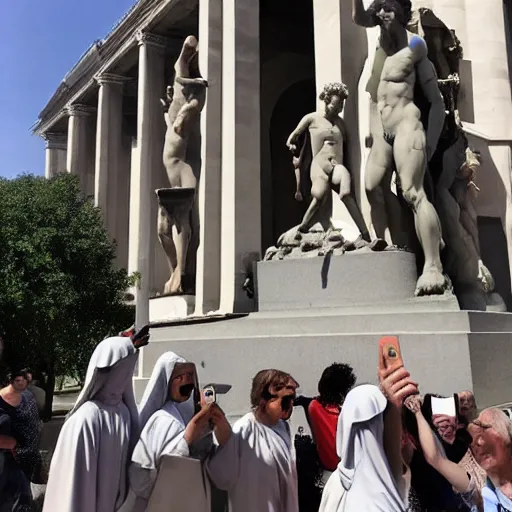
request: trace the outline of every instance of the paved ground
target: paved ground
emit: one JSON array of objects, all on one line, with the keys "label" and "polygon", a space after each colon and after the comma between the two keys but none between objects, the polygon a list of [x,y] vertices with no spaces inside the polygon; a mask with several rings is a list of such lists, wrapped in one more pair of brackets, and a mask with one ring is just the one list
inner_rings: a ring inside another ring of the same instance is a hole
[{"label": "paved ground", "polygon": [[68,411],[72,408],[76,401],[78,397],[79,393],[75,393],[56,395],[54,396],[53,405],[53,411]]}]

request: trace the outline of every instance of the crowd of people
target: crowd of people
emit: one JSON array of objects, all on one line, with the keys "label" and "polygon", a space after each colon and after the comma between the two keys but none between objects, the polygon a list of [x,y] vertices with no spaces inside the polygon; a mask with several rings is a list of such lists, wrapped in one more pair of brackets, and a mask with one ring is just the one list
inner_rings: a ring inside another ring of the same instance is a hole
[{"label": "crowd of people", "polygon": [[[350,365],[335,363],[324,370],[318,383],[318,396],[310,398],[298,396],[299,384],[291,374],[275,369],[260,370],[253,379],[247,414],[231,425],[215,400],[209,402],[199,383],[195,364],[167,351],[157,361],[139,407],[135,402],[132,379],[139,349],[149,343],[149,330],[145,329],[137,333],[105,339],[97,346],[90,360],[83,390],[63,425],[51,463],[43,506],[43,512],[146,512],[159,479],[168,478],[168,486],[178,479],[160,472],[165,455],[197,460],[203,470],[209,487],[223,493],[226,505],[207,506],[204,510],[229,510],[233,512],[357,512],[455,511],[512,512],[512,423],[500,409],[485,409],[478,415],[473,393],[466,391],[447,397],[421,393],[399,357],[391,364],[379,351],[378,386],[358,383]],[[33,510],[34,484],[43,482],[38,444],[41,427],[35,397],[27,390],[30,378],[26,371],[12,374],[9,385],[0,390],[0,512]],[[296,461],[301,457],[288,421],[296,406],[304,406],[311,430],[320,474],[317,483],[320,489],[317,506],[300,502],[300,472],[309,469]],[[190,510],[190,493],[205,493],[205,487],[191,480],[187,488],[174,489],[169,503],[162,503],[162,510]]]}]

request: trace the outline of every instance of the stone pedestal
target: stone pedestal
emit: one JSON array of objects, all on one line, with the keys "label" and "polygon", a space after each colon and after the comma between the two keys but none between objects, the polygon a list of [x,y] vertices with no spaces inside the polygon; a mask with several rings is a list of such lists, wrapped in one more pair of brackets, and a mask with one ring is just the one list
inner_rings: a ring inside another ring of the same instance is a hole
[{"label": "stone pedestal", "polygon": [[460,311],[454,296],[415,298],[416,269],[413,255],[407,252],[387,251],[372,254],[349,254],[333,257],[327,266],[325,258],[261,262],[257,264],[258,290],[260,311],[246,315],[196,318],[189,321],[178,321],[151,328],[151,343],[143,349],[144,357],[135,385],[139,400],[158,356],[170,350],[196,363],[200,381],[232,384],[232,389],[223,399],[223,408],[231,422],[249,411],[250,379],[262,368],[278,368],[291,373],[300,383],[301,394],[314,397],[322,370],[334,362],[346,362],[353,366],[359,382],[377,383],[378,343],[382,335],[398,335],[407,368],[420,385],[422,391],[447,395],[467,389],[473,389],[480,409],[509,401],[512,394],[512,314]]},{"label": "stone pedestal", "polygon": [[256,282],[259,311],[276,311],[315,308],[349,308],[353,311],[379,311],[448,310],[455,311],[459,310],[457,300],[451,292],[442,296],[414,297],[417,278],[417,268],[414,254],[403,251],[385,251],[381,252],[348,252],[342,255],[305,257],[300,259],[289,259],[281,261],[263,261],[257,263]]},{"label": "stone pedestal", "polygon": [[151,323],[166,322],[170,320],[184,319],[189,315],[193,313],[195,305],[195,297],[192,295],[184,295],[180,296],[166,296],[151,298],[149,301],[149,319]]}]

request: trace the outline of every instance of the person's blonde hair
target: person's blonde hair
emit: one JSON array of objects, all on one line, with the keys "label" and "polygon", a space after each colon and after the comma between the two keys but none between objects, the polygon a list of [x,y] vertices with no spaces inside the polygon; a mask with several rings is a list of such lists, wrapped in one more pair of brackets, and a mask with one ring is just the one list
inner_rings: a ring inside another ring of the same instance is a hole
[{"label": "person's blonde hair", "polygon": [[480,415],[484,414],[489,417],[492,428],[501,435],[508,445],[512,446],[512,421],[508,417],[501,409],[495,408],[487,408],[482,411]]}]

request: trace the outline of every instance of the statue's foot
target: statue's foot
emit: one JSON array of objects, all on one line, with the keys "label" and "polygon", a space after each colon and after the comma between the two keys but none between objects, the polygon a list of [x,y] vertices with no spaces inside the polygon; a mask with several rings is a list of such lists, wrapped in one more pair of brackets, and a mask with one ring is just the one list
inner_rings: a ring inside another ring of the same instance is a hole
[{"label": "statue's foot", "polygon": [[439,268],[432,266],[425,269],[419,278],[416,285],[415,296],[438,295],[442,295],[448,289],[449,285],[448,281]]},{"label": "statue's foot", "polygon": [[366,240],[364,240],[361,234],[356,240],[352,241],[346,241],[343,245],[343,249],[346,251],[352,251],[364,248],[370,245],[369,244]]},{"label": "statue's foot", "polygon": [[387,242],[383,239],[378,238],[374,240],[369,244],[369,248],[373,251],[377,252],[384,251],[388,246]]},{"label": "statue's foot", "polygon": [[165,283],[164,290],[165,295],[172,295],[183,294],[183,290],[181,280],[181,273],[173,272],[170,279]]}]

